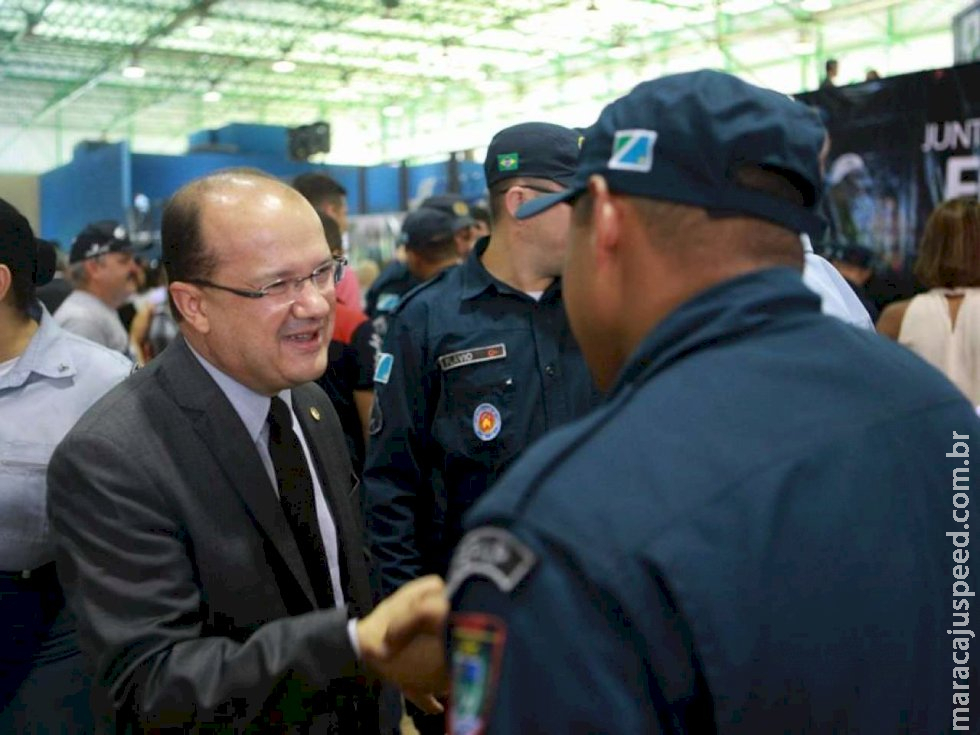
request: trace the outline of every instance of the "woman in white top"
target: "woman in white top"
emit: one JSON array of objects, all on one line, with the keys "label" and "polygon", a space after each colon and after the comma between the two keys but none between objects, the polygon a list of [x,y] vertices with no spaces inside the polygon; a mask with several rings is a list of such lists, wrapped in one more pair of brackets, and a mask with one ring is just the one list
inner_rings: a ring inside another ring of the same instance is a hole
[{"label": "woman in white top", "polygon": [[939,369],[976,404],[980,406],[980,202],[976,199],[961,198],[944,202],[935,209],[927,221],[915,266],[915,274],[930,290],[911,299],[890,304],[882,313],[877,324],[878,331],[908,347]]}]

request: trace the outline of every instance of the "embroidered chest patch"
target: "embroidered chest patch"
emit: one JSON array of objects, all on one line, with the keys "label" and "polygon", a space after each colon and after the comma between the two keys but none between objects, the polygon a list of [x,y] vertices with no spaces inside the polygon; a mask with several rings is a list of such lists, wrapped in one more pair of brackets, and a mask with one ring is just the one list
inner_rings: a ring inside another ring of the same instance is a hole
[{"label": "embroidered chest patch", "polygon": [[497,344],[457,351],[443,355],[437,358],[437,363],[443,372],[468,365],[506,358],[507,354],[505,343]]},{"label": "embroidered chest patch", "polygon": [[478,438],[484,441],[491,441],[499,435],[502,424],[501,416],[499,410],[493,405],[489,403],[482,403],[475,409],[472,422],[474,432]]}]

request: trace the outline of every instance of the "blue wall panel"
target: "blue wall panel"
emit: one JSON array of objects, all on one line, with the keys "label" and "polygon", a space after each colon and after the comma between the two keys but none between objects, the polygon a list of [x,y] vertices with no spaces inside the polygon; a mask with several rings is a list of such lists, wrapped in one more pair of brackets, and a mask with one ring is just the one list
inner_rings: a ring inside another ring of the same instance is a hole
[{"label": "blue wall panel", "polygon": [[460,193],[462,197],[471,202],[473,202],[486,196],[486,181],[483,168],[483,164],[471,161],[461,161],[459,167]]},{"label": "blue wall panel", "polygon": [[212,145],[227,146],[232,149],[226,152],[233,154],[257,154],[272,155],[282,159],[288,159],[288,132],[286,127],[274,125],[232,123],[221,128],[204,130],[193,133],[188,138],[189,147]]},{"label": "blue wall panel", "polygon": [[68,248],[75,235],[88,223],[103,219],[124,221],[127,204],[130,200],[128,181],[130,166],[130,155],[127,143],[116,143],[89,149],[77,147],[72,162],[44,174],[40,178],[41,237],[59,241],[63,248]]},{"label": "blue wall panel", "polygon": [[175,191],[188,182],[217,170],[233,167],[256,167],[289,183],[297,174],[318,169],[330,175],[347,188],[350,212],[358,212],[357,167],[315,166],[308,163],[289,161],[277,156],[267,155],[239,155],[220,153],[193,153],[181,156],[132,154],[132,192],[145,194],[151,200],[155,228],[159,228],[159,218],[164,203]]},{"label": "blue wall panel", "polygon": [[408,199],[410,203],[410,208],[417,206],[423,199],[433,195],[446,193],[448,184],[448,161],[435,163],[418,165],[410,167],[408,171]]},{"label": "blue wall panel", "polygon": [[388,165],[366,168],[366,212],[371,213],[393,212],[401,210],[399,190],[400,167]]},{"label": "blue wall panel", "polygon": [[[128,209],[136,194],[145,195],[150,201],[149,229],[158,231],[164,203],[175,191],[192,180],[217,170],[232,167],[254,167],[287,181],[302,172],[319,170],[331,175],[347,190],[350,214],[367,214],[401,210],[400,168],[392,164],[364,169],[354,166],[324,166],[292,161],[281,155],[209,152],[201,152],[178,156],[142,154],[130,154],[127,144],[119,143],[93,148],[79,147],[72,162],[41,176],[41,235],[59,240],[65,248],[87,223],[100,219],[111,219],[127,222]],[[448,161],[410,167],[407,172],[409,204],[416,207],[423,197],[446,192],[448,183]],[[459,171],[463,197],[472,201],[484,196],[484,182],[481,164],[461,161]],[[275,128],[271,126],[232,125],[227,128]],[[365,201],[361,201],[360,175],[363,170]]]}]

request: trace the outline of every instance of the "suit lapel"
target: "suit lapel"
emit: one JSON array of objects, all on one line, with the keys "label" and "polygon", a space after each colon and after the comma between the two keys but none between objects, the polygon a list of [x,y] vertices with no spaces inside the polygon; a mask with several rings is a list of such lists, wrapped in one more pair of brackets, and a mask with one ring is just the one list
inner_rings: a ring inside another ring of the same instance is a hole
[{"label": "suit lapel", "polygon": [[352,615],[366,614],[370,610],[371,600],[359,516],[355,510],[356,498],[350,498],[352,473],[346,446],[335,412],[319,391],[311,386],[301,386],[292,390],[294,411],[305,434],[337,532],[342,584]]},{"label": "suit lapel", "polygon": [[258,529],[267,536],[299,584],[311,607],[316,607],[312,584],[306,572],[300,552],[253,441],[233,406],[191,352],[181,337],[165,351],[171,356],[163,370],[175,401],[186,410],[202,443],[223,471],[231,487],[237,492]]}]

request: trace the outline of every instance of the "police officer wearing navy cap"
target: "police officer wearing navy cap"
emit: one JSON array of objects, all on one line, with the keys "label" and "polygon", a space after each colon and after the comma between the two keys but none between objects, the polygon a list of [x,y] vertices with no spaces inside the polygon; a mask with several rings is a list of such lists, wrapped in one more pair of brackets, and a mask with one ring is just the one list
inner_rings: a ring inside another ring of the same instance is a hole
[{"label": "police officer wearing navy cap", "polygon": [[[417,277],[405,262],[397,260],[388,265],[377,278],[365,296],[365,311],[374,321],[376,331],[382,336],[386,333],[389,315],[395,310],[405,294],[425,280]],[[435,210],[440,211],[450,218],[454,241],[459,257],[465,257],[474,247],[476,221],[468,204],[461,196],[450,194],[430,196],[422,202],[418,209]]]},{"label": "police officer wearing navy cap", "polygon": [[454,236],[459,256],[464,257],[473,249],[476,240],[475,229],[477,223],[470,206],[461,196],[453,194],[431,196],[424,200],[420,206],[439,210],[451,216],[453,220]]},{"label": "police officer wearing navy cap", "polygon": [[421,283],[433,278],[444,269],[458,264],[459,260],[455,237],[455,220],[454,216],[440,209],[423,206],[407,215],[402,225],[400,240],[406,251],[406,265],[410,273]]},{"label": "police officer wearing navy cap", "polygon": [[136,291],[139,266],[134,257],[132,244],[125,229],[114,221],[104,220],[89,224],[77,235],[71,246],[69,258],[70,272],[75,289],[62,303],[54,315],[55,320],[65,329],[128,355],[131,354],[128,334],[116,310]]},{"label": "police officer wearing navy cap", "polygon": [[526,123],[501,130],[490,143],[485,166],[493,222],[492,235],[480,241],[461,266],[447,269],[406,296],[396,311],[375,374],[375,403],[364,483],[371,552],[385,592],[427,572],[445,573],[452,548],[461,536],[462,515],[535,438],[587,412],[599,399],[564,313],[560,273],[570,212],[567,205],[521,223],[514,216],[519,206],[549,193],[564,191],[573,173],[579,152],[577,135],[565,127],[544,123]]},{"label": "police officer wearing navy cap", "polygon": [[570,323],[596,380],[611,391],[600,409],[536,443],[471,511],[450,571],[452,697],[448,731],[455,733],[941,733],[955,720],[968,731],[968,687],[978,673],[967,649],[975,646],[965,613],[980,582],[967,570],[969,455],[979,451],[980,424],[968,402],[940,375],[910,353],[820,313],[820,301],[800,280],[804,260],[798,232],[819,233],[821,122],[800,103],[719,72],[703,71],[647,81],[607,107],[586,134],[578,174],[567,191],[528,203],[519,216],[541,217],[561,202],[575,202],[563,284]]}]

